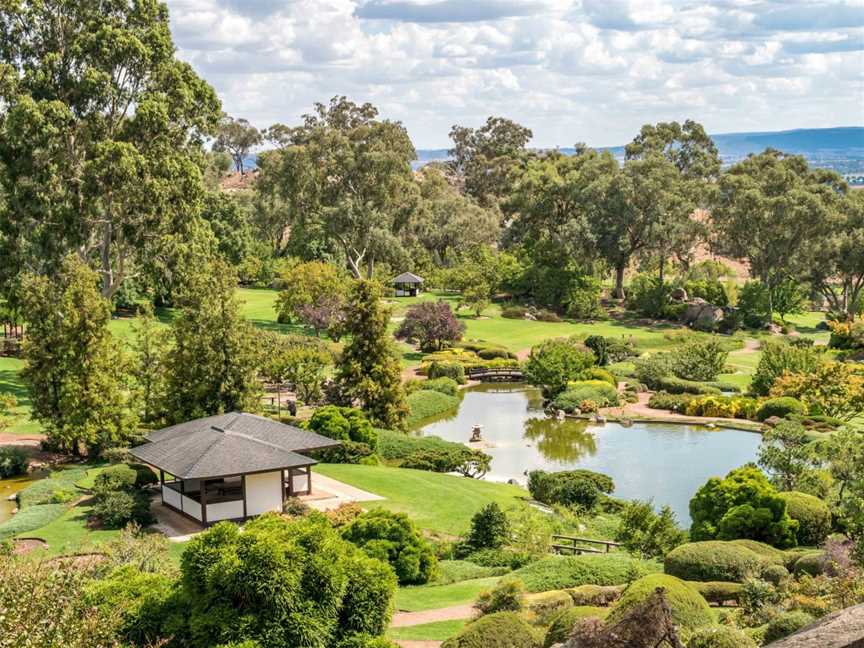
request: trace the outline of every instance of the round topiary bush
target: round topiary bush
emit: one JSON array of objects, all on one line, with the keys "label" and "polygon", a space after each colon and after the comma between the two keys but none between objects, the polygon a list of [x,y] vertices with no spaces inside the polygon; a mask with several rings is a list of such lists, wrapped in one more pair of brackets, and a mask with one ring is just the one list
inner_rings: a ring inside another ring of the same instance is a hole
[{"label": "round topiary bush", "polygon": [[793,566],[793,571],[796,575],[807,574],[811,576],[818,576],[825,572],[827,565],[827,560],[824,552],[817,550],[805,554],[796,560]]},{"label": "round topiary bush", "polygon": [[774,641],[784,638],[806,626],[813,622],[814,618],[805,612],[797,611],[783,612],[768,623],[764,635],[764,643],[769,644]]},{"label": "round topiary bush", "polygon": [[111,492],[132,490],[135,486],[138,476],[137,472],[128,465],[123,464],[110,465],[97,475],[94,481],[93,492],[98,495],[106,494]]},{"label": "round topiary bush", "polygon": [[790,578],[789,572],[784,566],[772,564],[764,568],[760,575],[762,579],[776,586],[778,586]]},{"label": "round topiary bush", "polygon": [[781,418],[785,418],[792,414],[803,415],[807,413],[807,408],[802,402],[795,398],[791,397],[778,397],[766,400],[761,406],[757,412],[757,420],[763,421],[774,416]]},{"label": "round topiary bush", "polygon": [[443,643],[441,648],[537,648],[540,644],[540,639],[532,626],[518,614],[511,612],[502,612],[484,616],[469,624],[456,635]]},{"label": "round topiary bush", "polygon": [[745,547],[758,555],[765,561],[774,564],[784,566],[789,562],[788,552],[771,546],[765,543],[749,539],[738,539],[729,541],[732,544]]},{"label": "round topiary bush", "polygon": [[729,602],[733,602],[737,604],[743,590],[743,585],[739,583],[718,581],[698,582],[694,582],[688,581],[688,584],[695,588],[709,603],[714,603],[721,606]]},{"label": "round topiary bush", "polygon": [[536,594],[529,597],[526,602],[526,607],[535,616],[535,623],[542,625],[546,625],[561,612],[573,607],[573,600],[568,592],[564,590],[555,590]]},{"label": "round topiary bush", "polygon": [[681,545],[666,555],[664,563],[665,573],[687,580],[741,582],[745,577],[762,574],[766,561],[749,548],[729,542],[719,541],[705,541]]},{"label": "round topiary bush", "polygon": [[691,636],[690,640],[687,644],[687,648],[756,648],[757,644],[749,637],[740,630],[731,626],[711,625],[699,629]]},{"label": "round topiary bush", "polygon": [[562,643],[567,640],[576,624],[583,619],[590,618],[604,619],[609,614],[610,608],[583,606],[578,606],[566,610],[560,613],[554,618],[547,631],[543,645],[543,648],[549,648],[555,644]]},{"label": "round topiary bush", "polygon": [[666,598],[672,611],[672,616],[675,623],[682,628],[689,630],[695,629],[713,623],[713,618],[709,605],[696,589],[676,577],[665,574],[651,574],[631,583],[609,615],[609,621],[613,623],[621,620],[630,609],[646,600],[659,587],[664,589]]},{"label": "round topiary bush", "polygon": [[831,513],[827,504],[815,496],[795,491],[781,492],[780,495],[786,503],[788,513],[791,518],[798,521],[799,525],[797,536],[798,544],[804,546],[819,546],[831,532]]}]

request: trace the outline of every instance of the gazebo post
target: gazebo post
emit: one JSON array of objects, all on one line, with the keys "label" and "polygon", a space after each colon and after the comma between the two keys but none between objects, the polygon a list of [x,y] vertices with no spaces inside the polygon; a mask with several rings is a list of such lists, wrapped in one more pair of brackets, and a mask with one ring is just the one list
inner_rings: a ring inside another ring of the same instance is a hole
[{"label": "gazebo post", "polygon": [[207,523],[207,503],[206,496],[207,484],[206,479],[201,479],[201,490],[200,501],[202,518],[202,522],[205,526]]},{"label": "gazebo post", "polygon": [[243,517],[244,521],[247,517],[247,501],[246,480],[246,476],[244,473],[241,477],[242,498],[243,506]]},{"label": "gazebo post", "polygon": [[160,469],[160,499],[162,504],[164,505],[164,470]]}]

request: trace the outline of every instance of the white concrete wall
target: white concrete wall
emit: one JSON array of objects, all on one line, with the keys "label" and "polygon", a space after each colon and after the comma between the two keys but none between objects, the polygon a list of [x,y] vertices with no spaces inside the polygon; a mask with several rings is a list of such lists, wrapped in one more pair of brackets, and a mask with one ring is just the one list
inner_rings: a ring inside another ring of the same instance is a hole
[{"label": "white concrete wall", "polygon": [[209,524],[220,520],[225,520],[238,519],[243,517],[243,501],[235,501],[223,502],[212,504],[207,503],[207,520]]},{"label": "white concrete wall", "polygon": [[308,490],[308,477],[306,474],[300,475],[295,473],[292,477],[292,485],[295,492],[303,492]]},{"label": "white concrete wall", "polygon": [[283,507],[283,490],[282,471],[246,475],[247,516],[257,515],[269,511],[281,512]]},{"label": "white concrete wall", "polygon": [[164,484],[162,488],[163,500],[164,502],[176,508],[176,509],[180,509],[181,503],[181,494],[165,485]]}]

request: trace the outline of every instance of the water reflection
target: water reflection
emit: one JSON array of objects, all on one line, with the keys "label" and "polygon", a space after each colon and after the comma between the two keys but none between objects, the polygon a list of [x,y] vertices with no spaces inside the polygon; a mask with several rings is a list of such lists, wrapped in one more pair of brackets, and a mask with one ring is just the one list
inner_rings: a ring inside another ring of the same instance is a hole
[{"label": "water reflection", "polygon": [[417,433],[438,436],[451,441],[467,442],[474,425],[481,425],[483,439],[491,446],[485,450],[492,458],[489,478],[502,480],[517,479],[524,482],[527,470],[543,469],[551,471],[584,468],[609,474],[616,483],[615,495],[622,498],[654,499],[657,505],[669,504],[683,524],[689,524],[688,503],[696,489],[711,476],[723,475],[731,469],[755,460],[760,436],[749,432],[725,430],[717,431],[698,426],[635,423],[627,428],[613,423],[597,426],[570,419],[561,421],[544,416],[540,391],[525,385],[487,384],[464,390],[459,410],[424,425]]},{"label": "water reflection", "polygon": [[575,420],[567,420],[561,421],[551,418],[532,418],[524,421],[524,438],[534,441],[538,450],[546,460],[557,462],[575,462],[584,456],[593,456],[597,451],[596,440],[592,432],[588,430],[587,421]]}]

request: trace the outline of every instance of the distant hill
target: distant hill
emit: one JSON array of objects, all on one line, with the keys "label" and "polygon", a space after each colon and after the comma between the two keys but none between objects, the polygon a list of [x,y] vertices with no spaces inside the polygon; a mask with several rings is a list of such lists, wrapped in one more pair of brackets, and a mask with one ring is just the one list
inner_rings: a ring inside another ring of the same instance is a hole
[{"label": "distant hill", "polygon": [[[800,129],[770,132],[728,133],[711,135],[725,164],[731,164],[751,153],[758,153],[767,148],[774,148],[785,152],[803,155],[814,165],[833,169],[843,174],[860,175],[864,172],[864,127],[839,127],[819,129]],[[433,161],[447,160],[447,149],[417,150],[418,157],[415,167]],[[624,158],[624,145],[600,148],[611,151],[616,157]],[[569,155],[574,153],[573,147],[561,147],[562,152]]]}]

